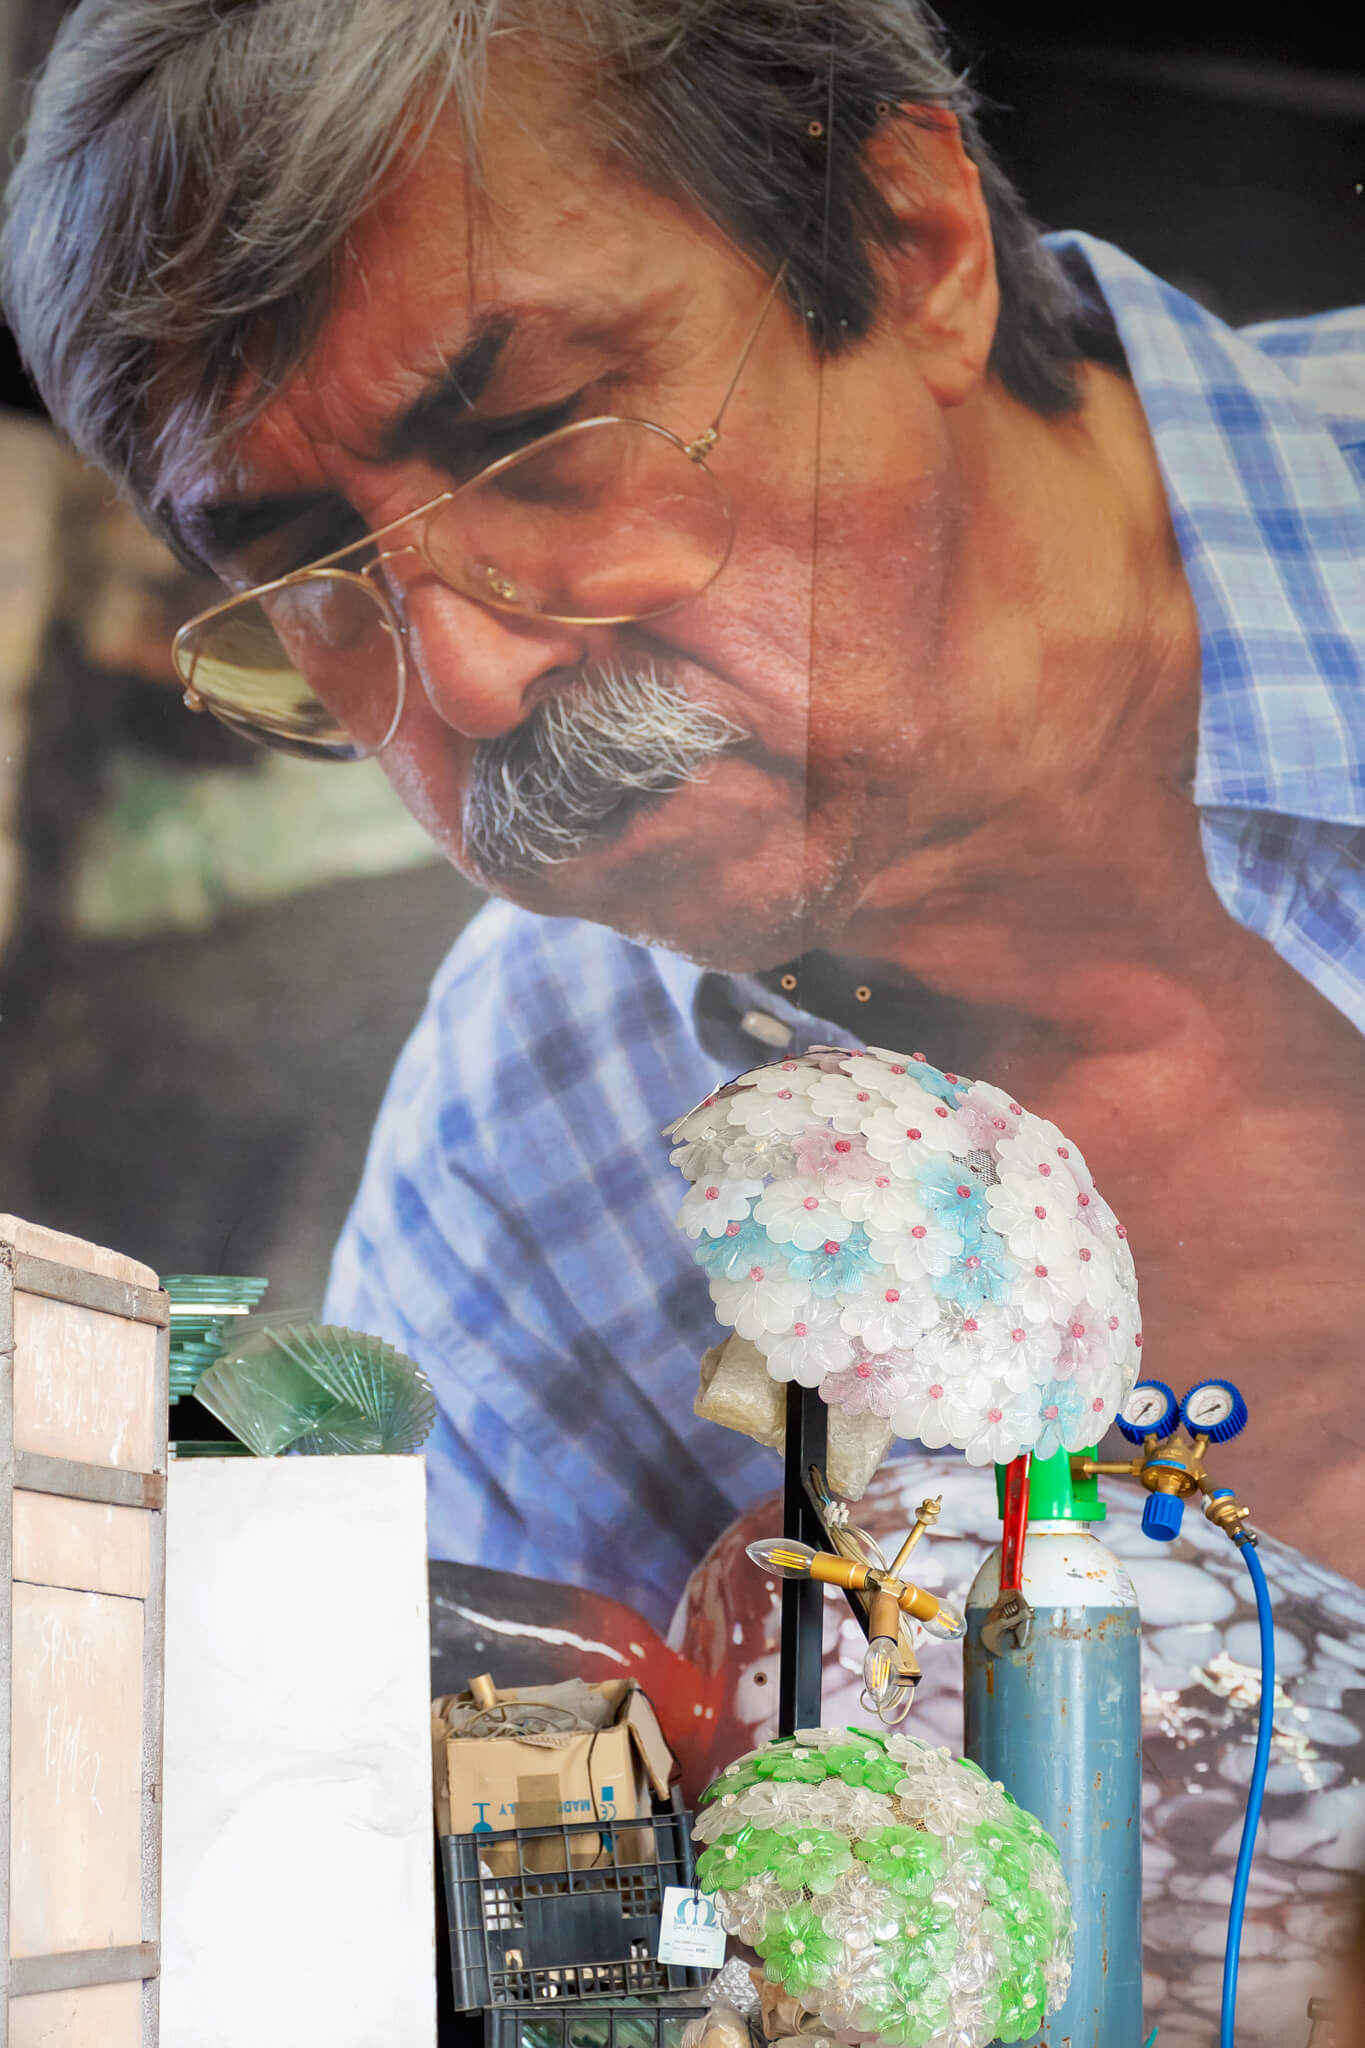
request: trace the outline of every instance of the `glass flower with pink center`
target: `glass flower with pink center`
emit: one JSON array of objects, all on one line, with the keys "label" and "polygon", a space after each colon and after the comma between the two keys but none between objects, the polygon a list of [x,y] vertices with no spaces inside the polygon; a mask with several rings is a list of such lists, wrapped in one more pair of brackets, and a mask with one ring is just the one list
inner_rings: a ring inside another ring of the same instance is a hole
[{"label": "glass flower with pink center", "polygon": [[864,1350],[872,1354],[883,1354],[910,1346],[941,1318],[941,1304],[930,1292],[902,1286],[893,1280],[882,1289],[871,1288],[864,1290],[843,1306],[840,1313],[840,1325],[850,1335],[858,1339]]},{"label": "glass flower with pink center", "polygon": [[710,1290],[718,1319],[734,1328],[740,1336],[756,1343],[767,1333],[780,1334],[790,1330],[800,1317],[808,1296],[805,1286],[789,1277],[780,1259],[755,1265],[734,1280],[717,1274],[710,1279]]},{"label": "glass flower with pink center", "polygon": [[812,1251],[827,1241],[843,1242],[856,1226],[838,1204],[836,1191],[814,1176],[802,1175],[769,1183],[760,1193],[752,1213],[775,1243],[792,1246],[801,1251]]},{"label": "glass flower with pink center", "polygon": [[1058,1381],[1070,1379],[1085,1382],[1099,1369],[1113,1362],[1112,1334],[1107,1317],[1088,1301],[1072,1305],[1058,1325],[1059,1339],[1055,1376]]},{"label": "glass flower with pink center", "polygon": [[754,1198],[762,1194],[764,1182],[750,1179],[715,1179],[703,1178],[693,1183],[678,1212],[678,1223],[694,1240],[703,1235],[721,1237],[732,1222],[742,1224],[749,1219]]},{"label": "glass flower with pink center", "polygon": [[824,1378],[818,1390],[825,1401],[851,1415],[869,1413],[887,1419],[908,1393],[907,1362],[894,1353],[874,1356],[859,1350],[850,1365]]},{"label": "glass flower with pink center", "polygon": [[826,1374],[840,1371],[853,1361],[854,1343],[840,1328],[836,1316],[830,1313],[834,1304],[812,1301],[783,1333],[759,1332],[752,1340],[766,1358],[769,1375],[780,1381],[792,1381],[817,1387]]},{"label": "glass flower with pink center", "polygon": [[792,1150],[801,1174],[821,1180],[833,1190],[872,1179],[877,1169],[860,1134],[844,1134],[819,1126],[798,1134],[792,1141]]},{"label": "glass flower with pink center", "polygon": [[[692,1182],[679,1218],[710,1281],[718,1315],[760,1352],[773,1379],[825,1387],[830,1404],[862,1419],[885,1415],[895,1431],[936,1447],[952,1443],[978,1461],[1053,1439],[1052,1423],[1098,1435],[1138,1373],[1141,1345],[1135,1278],[1126,1233],[1094,1185],[1079,1148],[1001,1089],[880,1046],[859,1053],[828,1046],[753,1070],[713,1094],[673,1126],[674,1160]],[[1045,1418],[1041,1392],[1058,1384],[1073,1387],[1088,1407]]]},{"label": "glass flower with pink center", "polygon": [[902,1232],[868,1231],[869,1241],[873,1254],[881,1265],[889,1267],[905,1282],[914,1287],[924,1281],[946,1275],[962,1248],[961,1233],[934,1220],[913,1223]]},{"label": "glass flower with pink center", "polygon": [[929,1223],[932,1219],[920,1196],[915,1183],[894,1177],[887,1166],[867,1156],[871,1176],[841,1188],[840,1205],[846,1214],[863,1223],[870,1234],[896,1235],[907,1231],[916,1223]]},{"label": "glass flower with pink center", "polygon": [[1059,1228],[1070,1238],[1069,1226],[1076,1213],[1074,1186],[1064,1185],[1059,1176],[1050,1180],[1034,1175],[1015,1174],[1003,1177],[984,1192],[991,1227],[1005,1238],[1011,1252],[1024,1261],[1046,1258],[1059,1242]]},{"label": "glass flower with pink center", "polygon": [[1036,1441],[1039,1429],[1039,1405],[1035,1389],[1029,1388],[1014,1394],[997,1386],[969,1402],[964,1399],[957,1401],[957,1412],[961,1416],[964,1441],[962,1446],[969,1464],[1008,1463]]},{"label": "glass flower with pink center", "polygon": [[946,1155],[959,1156],[971,1149],[954,1111],[919,1091],[919,1101],[900,1100],[894,1104],[882,1103],[864,1118],[862,1126],[872,1157],[885,1161],[897,1173],[909,1178],[928,1160]]},{"label": "glass flower with pink center", "polygon": [[794,1135],[806,1127],[811,1119],[811,1107],[804,1094],[788,1086],[769,1092],[756,1090],[741,1092],[726,1104],[727,1121],[733,1127],[744,1130],[755,1136]]},{"label": "glass flower with pink center", "polygon": [[811,1107],[817,1117],[824,1119],[835,1131],[850,1134],[861,1132],[863,1119],[881,1104],[880,1093],[859,1073],[824,1073],[810,1082],[808,1091]]}]

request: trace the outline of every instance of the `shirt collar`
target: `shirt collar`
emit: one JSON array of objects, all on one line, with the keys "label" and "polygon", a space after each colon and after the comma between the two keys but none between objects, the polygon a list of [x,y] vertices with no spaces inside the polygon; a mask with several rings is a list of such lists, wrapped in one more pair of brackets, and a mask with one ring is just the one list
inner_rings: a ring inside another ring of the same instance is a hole
[{"label": "shirt collar", "polygon": [[1350,824],[1365,823],[1365,692],[1360,648],[1365,644],[1365,507],[1357,480],[1321,415],[1272,355],[1107,243],[1080,233],[1048,236],[1051,248],[1080,258],[1110,311],[1151,430],[1202,632],[1202,704],[1195,800],[1200,806],[1253,809]]}]

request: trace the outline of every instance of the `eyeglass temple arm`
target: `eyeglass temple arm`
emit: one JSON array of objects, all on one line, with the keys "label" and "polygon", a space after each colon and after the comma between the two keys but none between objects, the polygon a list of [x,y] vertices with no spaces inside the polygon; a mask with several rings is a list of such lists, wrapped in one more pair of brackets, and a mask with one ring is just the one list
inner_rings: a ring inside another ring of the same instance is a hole
[{"label": "eyeglass temple arm", "polygon": [[711,422],[688,446],[687,452],[697,460],[702,460],[716,443],[724,414],[737,387],[765,321],[768,312],[789,268],[791,258],[786,258],[776,272],[766,293],[759,313],[725,393]]}]

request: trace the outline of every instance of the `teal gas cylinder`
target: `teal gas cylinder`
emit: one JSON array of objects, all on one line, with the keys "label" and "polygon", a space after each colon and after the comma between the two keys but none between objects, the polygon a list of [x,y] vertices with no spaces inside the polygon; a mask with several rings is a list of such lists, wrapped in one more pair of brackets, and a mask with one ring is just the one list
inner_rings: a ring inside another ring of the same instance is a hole
[{"label": "teal gas cylinder", "polygon": [[1071,1890],[1076,1927],[1074,1968],[1067,2000],[1030,2040],[1050,2048],[1142,2048],[1141,1866],[1141,1718],[1139,1612],[1132,1582],[1125,1568],[1092,1531],[1104,1515],[1093,1480],[1071,1480],[1069,1456],[1064,1452],[1033,1465],[1021,1591],[1035,1612],[1026,1644],[995,1654],[985,1648],[980,1631],[999,1592],[1001,1549],[986,1558],[967,1596],[964,1653],[965,1751],[1024,1807],[1038,1817],[1057,1842]]}]

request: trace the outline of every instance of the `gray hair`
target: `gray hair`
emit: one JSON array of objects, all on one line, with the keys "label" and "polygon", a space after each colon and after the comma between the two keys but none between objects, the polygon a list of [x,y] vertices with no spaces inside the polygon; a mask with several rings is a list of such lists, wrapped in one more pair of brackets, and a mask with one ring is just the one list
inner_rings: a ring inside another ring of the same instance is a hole
[{"label": "gray hair", "polygon": [[188,462],[252,417],[305,357],[330,306],[351,230],[390,176],[453,106],[475,171],[479,117],[491,54],[539,54],[581,99],[586,135],[640,182],[689,202],[771,271],[790,255],[784,287],[820,351],[831,355],[865,337],[877,313],[874,255],[903,233],[865,168],[863,142],[891,106],[951,111],[982,179],[993,230],[1002,307],[990,366],[1014,396],[1045,415],[1075,406],[1078,342],[1076,295],[978,133],[975,93],[950,62],[942,26],[921,0],[83,0],[64,25],[36,90],[0,243],[0,292],[31,374],[59,427],[152,517]]},{"label": "gray hair", "polygon": [[632,667],[620,662],[593,663],[584,667],[573,689],[559,691],[535,704],[520,725],[476,747],[463,807],[464,853],[481,879],[492,888],[572,858],[600,836],[620,827],[632,813],[703,777],[711,765],[747,735],[719,712],[694,700],[662,662],[647,659]]}]

